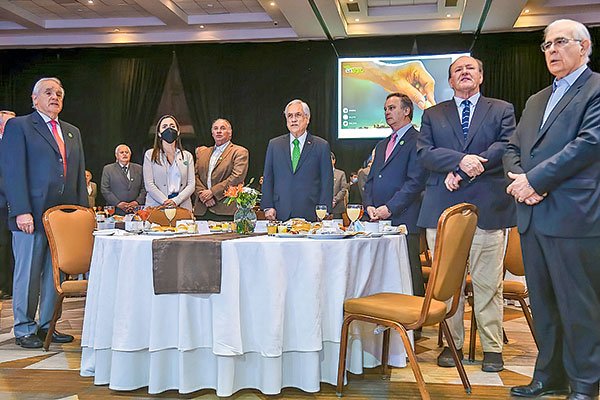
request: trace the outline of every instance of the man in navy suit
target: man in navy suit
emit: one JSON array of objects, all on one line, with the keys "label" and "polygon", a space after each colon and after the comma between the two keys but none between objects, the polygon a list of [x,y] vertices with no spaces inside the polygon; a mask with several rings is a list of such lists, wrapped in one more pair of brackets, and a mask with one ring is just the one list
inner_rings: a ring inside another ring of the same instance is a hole
[{"label": "man in navy suit", "polygon": [[[1,172],[0,170],[0,300],[5,299],[10,299],[12,294],[13,263],[11,245],[11,236],[7,221],[8,212],[4,192],[5,189]],[[5,110],[0,110],[0,142],[2,139],[5,125],[8,120],[17,116],[13,111]]]},{"label": "man in navy suit", "polygon": [[[425,111],[422,120],[421,132],[418,138],[417,153],[425,168],[430,172],[420,213],[418,225],[426,229],[429,247],[434,250],[437,221],[440,215],[447,207],[464,202],[472,203],[479,208],[478,226],[471,246],[469,270],[472,278],[474,297],[474,309],[484,355],[482,370],[486,372],[496,372],[502,370],[503,270],[504,228],[515,225],[515,204],[503,189],[507,184],[502,165],[502,158],[509,138],[515,130],[514,107],[507,102],[481,96],[480,87],[483,80],[483,66],[479,60],[464,56],[454,60],[449,69],[449,83],[454,91],[454,97]],[[448,322],[454,341],[461,356],[464,339],[464,299],[462,295],[458,311]],[[438,358],[438,365],[446,367],[455,366],[447,346]]]},{"label": "man in navy suit", "polygon": [[405,224],[409,232],[407,240],[412,279],[413,295],[424,296],[424,285],[419,254],[420,250],[419,241],[419,229],[416,224],[421,204],[421,194],[424,189],[427,172],[420,164],[417,159],[416,144],[418,132],[411,124],[413,113],[413,103],[408,96],[398,93],[392,93],[387,96],[384,107],[386,122],[392,129],[392,134],[387,138],[379,142],[375,149],[375,154],[365,186],[363,203],[371,221],[386,220],[391,219],[393,225]]},{"label": "man in navy suit", "polygon": [[310,119],[310,110],[307,104],[300,100],[292,100],[285,108],[284,114],[287,122],[289,133],[270,140],[267,149],[264,168],[261,205],[265,211],[266,218],[270,220],[286,220],[293,217],[299,217],[311,221],[316,221],[315,205],[326,205],[331,213],[333,193],[333,172],[331,164],[330,149],[328,142],[321,138],[308,133],[307,129]]},{"label": "man in navy suit", "polygon": [[[1,163],[5,183],[8,208],[9,224],[13,237],[13,250],[15,258],[15,269],[13,291],[14,332],[17,344],[25,348],[41,348],[47,333],[56,298],[50,253],[42,221],[43,211],[60,204],[77,204],[87,207],[88,203],[85,179],[84,156],[80,133],[76,127],[57,118],[63,107],[64,90],[60,81],[55,78],[42,78],[34,86],[32,95],[33,105],[36,111],[28,115],[11,119],[7,124],[2,142]],[[72,342],[73,336],[54,332],[51,342],[60,343]],[[39,302],[40,308],[40,321],[36,324],[35,317]]]},{"label": "man in navy suit", "polygon": [[533,397],[570,390],[569,399],[583,400],[597,398],[600,378],[600,98],[600,75],[587,68],[592,45],[589,33],[583,24],[570,20],[557,20],[547,27],[541,48],[544,53],[548,70],[555,77],[553,85],[529,97],[515,134],[510,141],[504,160],[505,169],[512,180],[506,191],[517,199],[517,216],[535,330],[539,351],[531,384],[511,388],[511,395]]}]

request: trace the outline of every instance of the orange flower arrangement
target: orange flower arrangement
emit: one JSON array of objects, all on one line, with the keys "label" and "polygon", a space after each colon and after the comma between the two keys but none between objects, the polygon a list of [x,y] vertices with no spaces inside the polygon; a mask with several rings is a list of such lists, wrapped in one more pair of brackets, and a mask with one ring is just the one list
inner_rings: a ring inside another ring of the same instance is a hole
[{"label": "orange flower arrangement", "polygon": [[[229,205],[235,202],[239,208],[253,208],[257,203],[259,199],[261,194],[259,191],[248,186],[244,186],[241,183],[236,186],[230,186],[225,190],[224,194],[226,198],[225,203]],[[251,179],[248,185],[249,185],[254,181]]]}]

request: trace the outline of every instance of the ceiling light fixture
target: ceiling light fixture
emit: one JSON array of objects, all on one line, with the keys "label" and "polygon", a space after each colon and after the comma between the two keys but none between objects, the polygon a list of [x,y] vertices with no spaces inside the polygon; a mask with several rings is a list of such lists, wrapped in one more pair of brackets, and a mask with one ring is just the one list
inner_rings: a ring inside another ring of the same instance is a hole
[{"label": "ceiling light fixture", "polygon": [[121,31],[120,30],[119,28],[115,28],[114,27],[113,32],[117,33]]},{"label": "ceiling light fixture", "polygon": [[273,0],[271,3],[270,1],[270,6],[274,7],[276,4]]},{"label": "ceiling light fixture", "polygon": [[213,4],[211,3],[207,3],[207,7],[213,7]]},{"label": "ceiling light fixture", "polygon": [[355,18],[354,20],[355,22],[359,22],[361,20],[359,18]]},{"label": "ceiling light fixture", "polygon": [[89,3],[87,4],[94,4],[94,2],[95,1],[91,0],[86,1]]},{"label": "ceiling light fixture", "polygon": [[530,11],[530,9],[525,9],[524,12],[526,14],[528,14]]},{"label": "ceiling light fixture", "polygon": [[451,17],[451,14],[446,14],[446,17],[449,18]]},{"label": "ceiling light fixture", "polygon": [[202,29],[206,28],[205,27],[205,25],[200,25],[199,27]]}]

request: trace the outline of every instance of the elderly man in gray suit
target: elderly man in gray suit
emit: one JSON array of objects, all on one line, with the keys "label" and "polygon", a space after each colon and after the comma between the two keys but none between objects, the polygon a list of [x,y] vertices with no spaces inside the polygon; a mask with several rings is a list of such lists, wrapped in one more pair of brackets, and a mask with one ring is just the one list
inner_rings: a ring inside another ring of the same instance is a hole
[{"label": "elderly man in gray suit", "polygon": [[143,173],[142,166],[138,164],[130,162],[131,154],[130,148],[126,144],[121,144],[116,147],[115,152],[116,161],[105,166],[103,170],[101,182],[101,191],[108,205],[116,206],[116,214],[122,215],[134,211],[135,207],[145,203],[146,191],[143,182]]},{"label": "elderly man in gray suit", "polygon": [[590,35],[585,26],[573,20],[557,20],[546,28],[544,41],[541,46],[548,69],[555,78],[553,84],[529,98],[515,134],[510,141],[504,159],[504,167],[512,181],[507,190],[517,201],[517,217],[536,336],[539,350],[531,384],[511,388],[512,396],[536,397],[570,390],[569,400],[597,399],[600,379],[600,220],[600,87],[600,74],[592,72],[587,66],[592,46]]}]

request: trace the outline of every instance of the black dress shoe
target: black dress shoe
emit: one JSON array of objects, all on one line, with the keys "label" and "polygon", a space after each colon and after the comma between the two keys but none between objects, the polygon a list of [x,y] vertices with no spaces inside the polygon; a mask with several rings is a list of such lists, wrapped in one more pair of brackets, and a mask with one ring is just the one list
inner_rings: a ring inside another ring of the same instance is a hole
[{"label": "black dress shoe", "polygon": [[554,394],[567,394],[569,390],[567,384],[544,384],[543,382],[536,380],[532,380],[528,385],[516,386],[511,388],[510,393],[511,395],[519,397],[528,397],[530,398]]},{"label": "black dress shoe", "polygon": [[21,337],[17,337],[15,341],[17,345],[21,346],[23,348],[33,349],[36,348],[40,348],[43,346],[43,342],[37,335],[33,334],[29,334]]},{"label": "black dress shoe", "polygon": [[598,396],[591,396],[586,394],[575,392],[571,392],[567,398],[567,400],[594,400],[598,398]]},{"label": "black dress shoe", "polygon": [[[67,334],[63,334],[55,330],[53,333],[51,342],[54,343],[69,343],[73,341],[74,337],[71,335]],[[48,331],[49,330],[43,329],[39,329],[37,333],[37,335],[42,342],[45,341]]]},{"label": "black dress shoe", "polygon": [[484,352],[484,356],[482,364],[482,371],[487,372],[499,372],[504,369],[504,365],[502,355],[502,353],[488,352]]},{"label": "black dress shoe", "polygon": [[[438,366],[443,367],[455,367],[455,362],[452,356],[452,353],[450,348],[445,346],[443,350],[440,354],[437,359],[437,362]],[[460,349],[456,352],[458,352],[458,356],[461,361],[464,357],[463,354],[462,349]]]}]

